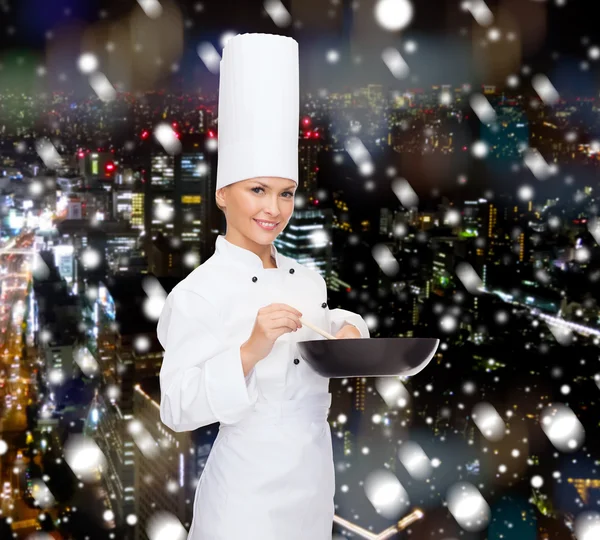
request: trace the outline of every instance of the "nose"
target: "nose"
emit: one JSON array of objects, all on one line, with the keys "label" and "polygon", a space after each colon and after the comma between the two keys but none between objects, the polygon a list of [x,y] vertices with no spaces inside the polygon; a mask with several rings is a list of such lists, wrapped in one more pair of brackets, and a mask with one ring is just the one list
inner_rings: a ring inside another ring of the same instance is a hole
[{"label": "nose", "polygon": [[264,210],[266,215],[267,214],[273,218],[273,219],[277,219],[281,214],[278,203],[278,199],[276,198],[274,199],[270,199],[268,204],[266,205]]}]

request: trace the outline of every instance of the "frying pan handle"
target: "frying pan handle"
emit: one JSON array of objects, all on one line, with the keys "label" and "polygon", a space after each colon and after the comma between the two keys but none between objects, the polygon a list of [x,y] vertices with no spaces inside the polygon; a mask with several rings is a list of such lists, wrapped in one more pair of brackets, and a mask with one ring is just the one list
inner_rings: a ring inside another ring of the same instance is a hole
[{"label": "frying pan handle", "polygon": [[308,322],[304,319],[300,317],[300,321],[303,326],[305,325],[322,336],[328,339],[338,339],[338,338],[314,325]]}]

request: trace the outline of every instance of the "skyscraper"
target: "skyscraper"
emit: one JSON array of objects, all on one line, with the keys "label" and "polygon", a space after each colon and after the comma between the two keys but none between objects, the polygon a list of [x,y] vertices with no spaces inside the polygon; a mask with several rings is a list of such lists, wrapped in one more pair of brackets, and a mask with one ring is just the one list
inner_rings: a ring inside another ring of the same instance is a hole
[{"label": "skyscraper", "polygon": [[274,244],[281,253],[294,259],[300,263],[319,272],[325,279],[329,274],[331,267],[331,238],[332,210],[309,206],[305,209],[295,209],[287,227],[275,240]]},{"label": "skyscraper", "polygon": [[159,395],[156,384],[144,383],[143,387],[138,384],[135,389],[134,400],[135,421],[134,425],[135,493],[135,508],[138,521],[136,528],[135,540],[148,540],[147,528],[154,514],[163,511],[171,513],[188,529],[193,515],[193,505],[196,475],[195,461],[192,454],[192,432],[174,433],[167,429],[160,420]]},{"label": "skyscraper", "polygon": [[[169,155],[160,147],[149,141],[150,148],[146,158],[147,168],[144,180],[144,220],[146,239],[146,248],[149,254],[158,252],[153,248],[153,244],[161,234],[165,238],[172,249],[181,251],[185,262],[187,256],[192,255],[192,259],[199,263],[211,255],[207,250],[210,238],[210,224],[213,218],[214,206],[212,195],[215,183],[214,178],[215,169],[214,154],[207,149],[207,142],[213,136],[209,135],[186,135],[181,139],[182,150],[178,155]],[[178,269],[176,273],[185,273],[185,269]]]},{"label": "skyscraper", "polygon": [[299,184],[298,189],[307,192],[314,192],[317,188],[318,158],[320,150],[322,149],[322,144],[320,139],[309,131],[307,136],[299,140]]}]

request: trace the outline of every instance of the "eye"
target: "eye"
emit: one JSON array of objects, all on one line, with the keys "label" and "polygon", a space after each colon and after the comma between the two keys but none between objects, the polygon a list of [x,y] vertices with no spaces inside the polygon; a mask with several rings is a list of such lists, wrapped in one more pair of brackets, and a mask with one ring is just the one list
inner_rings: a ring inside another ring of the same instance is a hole
[{"label": "eye", "polygon": [[[260,190],[264,191],[264,188],[258,186],[256,187],[251,188],[251,191],[258,194],[259,192],[254,190]],[[292,196],[291,197],[293,197],[294,196],[294,192],[288,191],[282,193],[285,194]],[[286,197],[286,198],[290,198],[290,197]]]}]

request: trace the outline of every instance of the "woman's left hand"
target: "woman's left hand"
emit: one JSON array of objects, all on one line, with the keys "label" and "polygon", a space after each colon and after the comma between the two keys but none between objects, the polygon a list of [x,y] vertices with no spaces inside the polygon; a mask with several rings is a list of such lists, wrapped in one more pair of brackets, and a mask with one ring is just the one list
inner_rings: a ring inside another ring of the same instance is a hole
[{"label": "woman's left hand", "polygon": [[360,331],[354,325],[347,324],[341,328],[335,335],[336,338],[341,339],[350,339],[361,338]]}]

